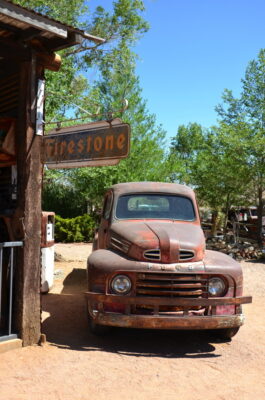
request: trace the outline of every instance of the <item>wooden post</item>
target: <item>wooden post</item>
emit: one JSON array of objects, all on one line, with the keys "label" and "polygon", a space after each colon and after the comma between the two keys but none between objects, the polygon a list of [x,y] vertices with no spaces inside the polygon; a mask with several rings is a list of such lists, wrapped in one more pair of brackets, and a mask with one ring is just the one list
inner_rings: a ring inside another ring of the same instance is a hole
[{"label": "wooden post", "polygon": [[33,54],[32,60],[22,62],[20,72],[19,110],[16,142],[17,148],[18,190],[18,204],[14,218],[14,233],[17,239],[24,240],[24,247],[20,251],[17,266],[15,284],[15,310],[14,325],[23,341],[24,346],[34,344],[39,342],[41,330],[41,311],[40,288],[40,252],[41,230],[41,200],[42,178],[43,167],[41,161],[41,148],[42,136],[35,136],[35,116],[32,110],[34,107],[37,88],[36,61]]}]

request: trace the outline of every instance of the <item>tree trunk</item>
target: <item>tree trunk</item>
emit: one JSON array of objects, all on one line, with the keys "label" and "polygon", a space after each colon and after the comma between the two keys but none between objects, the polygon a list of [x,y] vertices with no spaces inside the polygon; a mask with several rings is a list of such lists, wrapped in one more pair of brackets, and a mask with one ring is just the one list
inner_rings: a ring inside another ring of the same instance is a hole
[{"label": "tree trunk", "polygon": [[258,243],[261,247],[263,242],[262,225],[263,207],[263,200],[262,196],[263,192],[261,185],[258,189],[258,218],[257,237]]},{"label": "tree trunk", "polygon": [[212,214],[212,225],[211,234],[212,236],[216,236],[217,232],[218,218],[218,213],[219,215],[218,211],[213,211]]},{"label": "tree trunk", "polygon": [[223,227],[224,231],[224,235],[226,234],[227,230],[228,213],[230,208],[230,193],[227,194],[226,202],[225,215]]}]

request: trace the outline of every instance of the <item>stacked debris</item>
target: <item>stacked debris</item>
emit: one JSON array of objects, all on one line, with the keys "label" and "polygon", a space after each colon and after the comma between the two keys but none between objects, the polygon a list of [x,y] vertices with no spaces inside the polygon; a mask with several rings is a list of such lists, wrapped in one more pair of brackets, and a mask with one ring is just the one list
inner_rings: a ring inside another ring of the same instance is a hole
[{"label": "stacked debris", "polygon": [[250,259],[257,259],[262,258],[263,254],[262,250],[260,248],[257,243],[251,243],[247,241],[243,240],[239,240],[235,243],[231,243],[231,238],[229,237],[226,238],[222,237],[213,237],[207,239],[206,244],[206,248],[209,250],[215,250],[229,255],[235,259],[239,260]]}]

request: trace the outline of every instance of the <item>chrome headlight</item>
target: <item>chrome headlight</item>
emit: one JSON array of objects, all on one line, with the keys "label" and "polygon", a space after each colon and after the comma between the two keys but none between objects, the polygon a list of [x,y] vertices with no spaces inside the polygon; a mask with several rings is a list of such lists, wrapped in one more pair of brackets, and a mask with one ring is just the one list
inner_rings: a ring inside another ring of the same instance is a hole
[{"label": "chrome headlight", "polygon": [[222,279],[218,277],[212,277],[214,278],[210,278],[208,282],[208,291],[211,296],[215,296],[216,297],[224,295],[224,294],[226,290],[226,285],[223,279]]},{"label": "chrome headlight", "polygon": [[111,287],[114,293],[123,295],[129,293],[131,289],[132,285],[131,281],[129,277],[125,275],[118,275],[114,277],[111,283]]}]

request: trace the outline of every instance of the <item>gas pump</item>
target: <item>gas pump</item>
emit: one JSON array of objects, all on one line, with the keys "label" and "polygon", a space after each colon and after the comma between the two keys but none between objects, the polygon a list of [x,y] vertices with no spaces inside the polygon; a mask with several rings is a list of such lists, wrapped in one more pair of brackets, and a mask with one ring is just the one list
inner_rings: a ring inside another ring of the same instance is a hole
[{"label": "gas pump", "polygon": [[42,212],[42,224],[41,247],[41,293],[48,293],[51,288],[53,284],[54,274],[54,236],[55,216],[55,212]]}]

